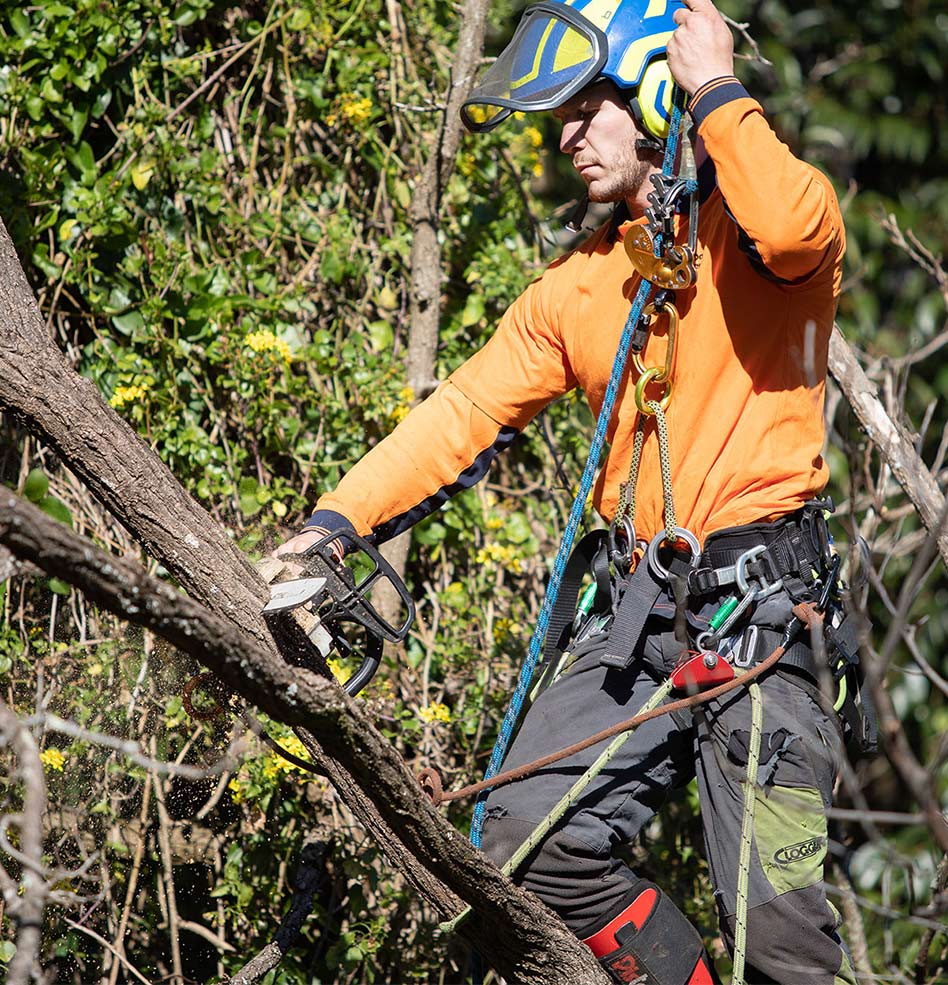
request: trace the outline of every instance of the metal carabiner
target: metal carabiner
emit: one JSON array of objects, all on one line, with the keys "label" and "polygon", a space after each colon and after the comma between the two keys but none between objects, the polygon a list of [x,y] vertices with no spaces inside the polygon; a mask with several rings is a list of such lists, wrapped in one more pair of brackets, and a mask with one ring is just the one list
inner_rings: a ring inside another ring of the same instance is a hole
[{"label": "metal carabiner", "polygon": [[[646,554],[649,566],[655,575],[667,582],[670,572],[661,563],[658,556],[659,547],[667,540],[665,531],[661,531],[653,537],[648,546]],[[674,532],[677,539],[683,540],[690,549],[692,553],[690,565],[696,567],[701,555],[700,545],[696,537],[685,528],[675,527]]]},{"label": "metal carabiner", "polygon": [[[634,525],[630,517],[624,515],[618,522],[615,518],[610,524],[608,534],[608,543],[609,561],[618,569],[621,565],[626,572],[631,568],[632,560],[636,544],[636,539]],[[622,524],[622,536],[626,542],[625,551],[619,548],[617,540],[617,522]]]},{"label": "metal carabiner", "polygon": [[[748,582],[747,565],[768,550],[767,545],[758,545],[751,548],[740,555],[735,563],[735,581],[741,593],[745,596],[752,591]],[[768,585],[762,577],[755,580],[759,581],[759,587],[754,590],[757,599],[766,598],[783,588],[783,579],[779,578]]]},{"label": "metal carabiner", "polygon": [[[655,302],[651,303],[642,311],[642,316],[651,318],[659,314],[668,314],[667,344],[665,355],[664,365],[660,374],[649,377],[653,382],[663,384],[670,380],[673,374],[676,355],[678,326],[680,318],[677,308],[670,300],[666,300],[660,308]],[[637,372],[642,376],[650,370],[658,367],[645,367],[640,353],[632,352],[632,362]]]}]

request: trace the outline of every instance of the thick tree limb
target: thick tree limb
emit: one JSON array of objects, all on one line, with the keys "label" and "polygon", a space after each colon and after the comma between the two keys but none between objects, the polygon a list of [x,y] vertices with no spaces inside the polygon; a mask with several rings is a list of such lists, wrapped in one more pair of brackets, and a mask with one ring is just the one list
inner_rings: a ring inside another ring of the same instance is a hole
[{"label": "thick tree limb", "polygon": [[945,509],[945,497],[928,468],[916,451],[913,443],[902,427],[890,418],[878,397],[876,389],[865,373],[837,327],[835,327],[830,340],[829,369],[866,433],[876,446],[915,507],[926,528],[937,537],[937,547],[943,561],[948,567],[948,531],[941,522]]},{"label": "thick tree limb", "polygon": [[286,663],[225,619],[148,574],[137,564],[110,556],[7,490],[0,492],[0,544],[44,570],[75,585],[97,604],[157,633],[182,650],[198,658],[238,694],[274,718],[303,729],[335,758],[364,799],[371,793],[374,807],[387,805],[386,820],[397,838],[420,864],[406,867],[418,887],[445,915],[457,911],[459,899],[474,908],[477,917],[463,928],[464,935],[487,954],[495,968],[511,982],[544,983],[554,980],[579,985],[605,980],[593,957],[537,900],[511,883],[429,804],[402,760],[352,700],[338,686],[312,672]]}]

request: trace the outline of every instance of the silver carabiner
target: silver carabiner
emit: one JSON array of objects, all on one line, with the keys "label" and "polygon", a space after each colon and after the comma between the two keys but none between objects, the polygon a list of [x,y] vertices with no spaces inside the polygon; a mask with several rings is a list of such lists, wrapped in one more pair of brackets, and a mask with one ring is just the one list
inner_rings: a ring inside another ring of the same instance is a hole
[{"label": "silver carabiner", "polygon": [[617,543],[617,522],[615,518],[610,524],[608,532],[608,549],[610,562],[617,567],[623,566],[626,571],[631,567],[633,555],[636,545],[636,537],[633,521],[627,516],[623,516],[619,522],[622,526],[622,535],[627,543],[624,550],[620,549]]},{"label": "silver carabiner", "polygon": [[[739,556],[735,564],[735,581],[742,594],[746,595],[751,591],[747,576],[747,565],[768,550],[767,545],[758,545],[749,549]],[[756,598],[760,599],[768,597],[783,588],[783,578],[778,578],[775,582],[768,584],[760,577],[759,586],[756,590]]]},{"label": "silver carabiner", "polygon": [[[670,573],[659,560],[658,553],[660,546],[667,540],[665,532],[661,531],[653,537],[648,546],[647,557],[650,568],[661,580],[667,581]],[[701,555],[700,545],[696,537],[685,528],[675,527],[674,531],[677,539],[683,539],[692,552],[690,566],[696,567]]]}]

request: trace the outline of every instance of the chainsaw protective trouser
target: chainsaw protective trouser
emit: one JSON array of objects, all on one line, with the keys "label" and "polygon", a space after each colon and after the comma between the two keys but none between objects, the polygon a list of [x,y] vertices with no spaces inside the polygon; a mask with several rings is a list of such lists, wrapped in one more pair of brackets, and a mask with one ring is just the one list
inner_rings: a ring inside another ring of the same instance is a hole
[{"label": "chainsaw protective trouser", "polygon": [[[739,868],[739,847],[751,713],[749,694],[742,687],[698,709],[691,717],[665,715],[640,725],[541,845],[513,876],[555,910],[578,936],[587,937],[606,925],[627,903],[638,879],[613,853],[636,838],[673,790],[697,779],[706,851],[725,944],[732,949]],[[747,985],[855,985],[846,953],[837,932],[840,918],[827,899],[821,876],[828,843],[825,810],[829,805],[840,749],[837,726],[818,701],[813,686],[796,671],[777,671],[760,678],[764,716],[749,882],[746,976]],[[682,649],[673,639],[674,605],[662,599],[652,611],[636,646],[636,658],[627,670],[601,666],[605,635],[588,641],[570,666],[533,701],[509,750],[504,769],[517,767],[631,717],[656,691]],[[605,741],[489,794],[482,847],[500,865],[511,855],[605,748]],[[770,653],[790,617],[791,601],[782,591],[759,605],[752,621]],[[704,625],[716,605],[707,605],[696,615]]]}]

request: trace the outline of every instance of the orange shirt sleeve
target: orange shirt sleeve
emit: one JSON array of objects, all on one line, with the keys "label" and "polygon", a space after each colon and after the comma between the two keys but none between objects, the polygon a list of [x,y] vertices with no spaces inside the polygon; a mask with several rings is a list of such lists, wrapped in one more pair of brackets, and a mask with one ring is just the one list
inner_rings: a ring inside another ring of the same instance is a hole
[{"label": "orange shirt sleeve", "polygon": [[688,107],[706,149],[715,166],[719,188],[737,225],[745,233],[767,271],[784,282],[799,283],[833,269],[845,249],[845,233],[836,195],[829,179],[815,168],[795,157],[787,145],[781,142],[765,118],[760,104],[750,97],[736,78],[724,77],[707,83],[693,95]]},{"label": "orange shirt sleeve", "polygon": [[462,489],[472,486],[485,475],[491,461],[548,402],[577,385],[555,325],[555,300],[540,277],[511,305],[491,339],[407,416],[394,431],[372,449],[345,475],[335,490],[319,498],[311,524],[338,528],[340,519],[349,522],[359,534],[384,542],[418,522]]}]

